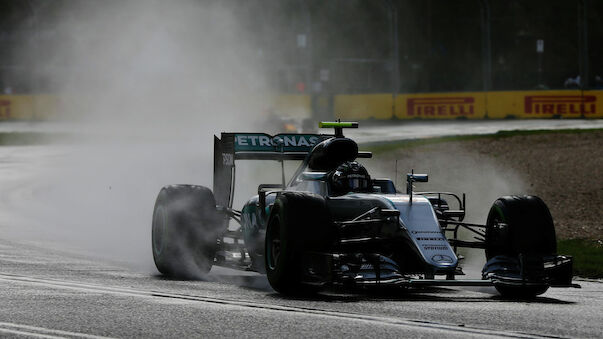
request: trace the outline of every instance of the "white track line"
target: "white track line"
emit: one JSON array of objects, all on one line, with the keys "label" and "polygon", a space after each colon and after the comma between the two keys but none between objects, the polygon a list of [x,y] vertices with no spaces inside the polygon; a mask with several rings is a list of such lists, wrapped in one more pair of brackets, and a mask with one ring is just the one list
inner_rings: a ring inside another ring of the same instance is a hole
[{"label": "white track line", "polygon": [[0,328],[0,333],[5,333],[12,334],[20,336],[24,336],[38,338],[42,338],[55,339],[55,338],[62,339],[66,337],[53,336],[35,333],[16,330],[13,330]]},{"label": "white track line", "polygon": [[519,338],[551,338],[551,336],[500,330],[494,330],[425,321],[377,316],[309,308],[269,304],[250,301],[221,299],[203,296],[170,293],[166,292],[138,290],[129,288],[114,287],[67,281],[37,278],[0,273],[0,281],[31,284],[45,287],[75,290],[84,292],[107,293],[116,295],[156,299],[161,298],[168,298],[186,301],[199,302],[239,307],[307,315],[312,315],[335,318],[345,320],[353,320],[416,329],[447,331],[453,333],[494,337]]},{"label": "white track line", "polygon": [[74,332],[61,330],[50,329],[41,327],[18,324],[14,323],[4,322],[0,322],[0,333],[6,333],[39,338],[75,338],[98,339],[105,339],[110,337],[95,336],[83,333]]}]

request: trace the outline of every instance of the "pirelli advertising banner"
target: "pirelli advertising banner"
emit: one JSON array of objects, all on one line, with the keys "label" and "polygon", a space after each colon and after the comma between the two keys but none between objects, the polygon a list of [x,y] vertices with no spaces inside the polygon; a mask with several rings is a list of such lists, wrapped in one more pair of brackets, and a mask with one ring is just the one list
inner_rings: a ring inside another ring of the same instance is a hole
[{"label": "pirelli advertising banner", "polygon": [[[578,90],[548,90],[546,91],[511,91],[405,94],[397,95],[394,101],[393,95],[375,94],[341,95],[335,97],[334,113],[336,118],[349,119],[377,119],[381,120],[394,119],[494,119],[517,118],[603,118],[603,90],[582,91]],[[391,106],[391,113],[387,112]]]},{"label": "pirelli advertising banner", "polygon": [[[395,97],[391,94],[350,94],[333,96],[332,110],[334,117],[344,120],[358,120],[375,119],[379,120],[402,119],[452,119],[559,118],[603,118],[603,90],[543,90],[539,91],[510,91],[400,94]],[[60,112],[60,99],[57,95],[0,95],[0,120],[44,120],[57,118],[66,112]],[[272,106],[276,113],[280,115],[301,118],[307,117],[311,111],[311,99],[309,95],[280,95],[275,102],[266,102],[267,107]]]},{"label": "pirelli advertising banner", "polygon": [[599,118],[603,117],[603,91],[558,90],[560,91],[526,91],[518,92],[514,91],[504,92],[488,92],[487,97],[488,118],[505,118],[509,117],[526,118],[553,118],[557,117],[568,118]]},{"label": "pirelli advertising banner", "polygon": [[395,103],[395,117],[399,119],[480,119],[485,118],[486,104],[486,97],[485,93],[475,92],[477,93],[446,93],[412,94],[397,96]]},{"label": "pirelli advertising banner", "polygon": [[57,115],[58,107],[58,97],[50,95],[0,95],[0,121],[5,120],[40,120],[51,119]]},{"label": "pirelli advertising banner", "polygon": [[585,114],[585,117],[598,118],[603,118],[603,90],[595,90],[591,91],[583,91],[584,98],[589,98],[590,102],[584,104],[591,104],[585,108],[593,111]]}]

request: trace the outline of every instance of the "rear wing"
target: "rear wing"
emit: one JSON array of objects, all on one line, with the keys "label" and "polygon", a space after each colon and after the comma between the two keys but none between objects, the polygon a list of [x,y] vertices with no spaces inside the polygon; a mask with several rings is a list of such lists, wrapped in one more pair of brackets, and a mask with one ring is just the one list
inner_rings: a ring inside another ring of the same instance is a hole
[{"label": "rear wing", "polygon": [[333,135],[317,134],[283,134],[271,135],[263,133],[221,133],[221,137],[214,136],[214,172],[213,191],[217,205],[232,207],[232,200],[235,181],[235,160],[274,160],[278,161],[289,160],[304,160],[315,145],[324,140],[333,137]]}]

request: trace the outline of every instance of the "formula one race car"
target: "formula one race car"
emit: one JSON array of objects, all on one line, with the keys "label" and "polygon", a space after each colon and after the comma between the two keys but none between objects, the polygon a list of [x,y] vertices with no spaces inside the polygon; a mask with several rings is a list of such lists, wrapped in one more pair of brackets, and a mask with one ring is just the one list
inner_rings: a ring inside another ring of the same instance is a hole
[{"label": "formula one race car", "polygon": [[[324,122],[319,126],[334,128],[335,134],[280,134],[273,136],[261,133],[222,133],[220,138],[214,137],[214,180],[213,191],[205,187],[190,185],[163,186],[156,200],[152,224],[152,244],[154,261],[159,271],[165,275],[184,278],[197,278],[208,272],[213,265],[249,270],[265,273],[271,286],[280,293],[290,295],[311,293],[327,287],[440,286],[462,285],[477,286],[494,286],[503,295],[511,297],[533,297],[543,293],[550,287],[580,287],[572,283],[572,257],[556,254],[556,238],[552,218],[545,203],[536,196],[507,196],[497,199],[492,206],[485,225],[465,223],[465,196],[441,192],[413,192],[413,183],[428,181],[427,175],[411,173],[407,175],[406,193],[399,193],[391,180],[371,178],[366,169],[355,160],[373,156],[368,152],[359,152],[357,143],[343,135],[343,127],[357,127],[358,123]],[[259,184],[258,191],[240,210],[232,209],[236,163],[241,160],[302,161],[295,173],[286,182],[284,164],[277,184]],[[462,274],[457,253],[458,247],[485,248],[486,263],[480,279],[454,279]],[[476,236],[470,241],[459,239],[459,229],[465,229]]]}]

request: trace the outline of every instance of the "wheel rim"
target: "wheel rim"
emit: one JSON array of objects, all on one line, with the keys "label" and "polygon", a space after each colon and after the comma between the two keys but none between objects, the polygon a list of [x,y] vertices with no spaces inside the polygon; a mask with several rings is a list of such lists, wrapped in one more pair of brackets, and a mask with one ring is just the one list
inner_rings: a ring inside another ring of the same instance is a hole
[{"label": "wheel rim", "polygon": [[278,262],[281,252],[280,226],[280,221],[278,217],[275,217],[272,222],[269,233],[267,239],[267,252],[268,265],[269,269],[274,270]]},{"label": "wheel rim", "polygon": [[163,206],[159,206],[154,213],[152,231],[152,236],[153,250],[156,255],[160,255],[163,250],[165,239],[164,239],[167,226],[167,214]]}]

